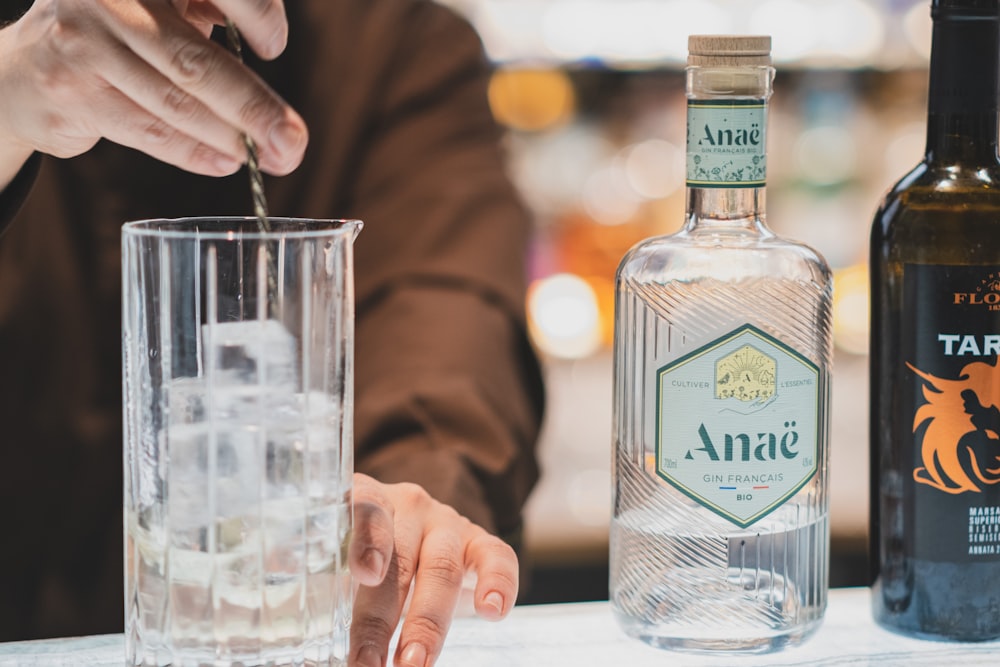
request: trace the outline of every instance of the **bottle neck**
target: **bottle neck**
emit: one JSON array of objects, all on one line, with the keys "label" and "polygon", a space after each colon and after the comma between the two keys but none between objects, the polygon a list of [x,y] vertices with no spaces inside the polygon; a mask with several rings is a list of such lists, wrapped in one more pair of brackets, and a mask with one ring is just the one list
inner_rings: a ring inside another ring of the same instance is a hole
[{"label": "bottle neck", "polygon": [[934,22],[929,86],[926,161],[939,164],[954,164],[961,163],[982,165],[996,163],[998,142],[998,96],[1000,92],[1000,19],[994,11],[992,16],[956,16],[943,13],[935,16]]},{"label": "bottle neck", "polygon": [[721,68],[689,67],[687,72],[688,122],[687,149],[687,228],[703,227],[757,230],[763,223],[765,202],[767,102],[770,96],[774,70],[768,66]]},{"label": "bottle neck", "polygon": [[765,187],[731,188],[705,188],[688,186],[687,191],[687,225],[689,230],[695,226],[702,228],[732,228],[758,232],[765,225]]}]

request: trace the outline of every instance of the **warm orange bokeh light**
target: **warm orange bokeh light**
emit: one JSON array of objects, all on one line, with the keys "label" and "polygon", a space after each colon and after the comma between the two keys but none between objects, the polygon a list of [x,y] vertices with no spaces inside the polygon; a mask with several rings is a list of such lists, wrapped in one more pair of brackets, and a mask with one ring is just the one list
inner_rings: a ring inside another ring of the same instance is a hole
[{"label": "warm orange bokeh light", "polygon": [[540,131],[565,123],[571,118],[575,108],[575,95],[572,83],[564,71],[552,69],[500,69],[494,73],[489,85],[489,102],[493,113],[498,122],[514,129],[525,131]]}]

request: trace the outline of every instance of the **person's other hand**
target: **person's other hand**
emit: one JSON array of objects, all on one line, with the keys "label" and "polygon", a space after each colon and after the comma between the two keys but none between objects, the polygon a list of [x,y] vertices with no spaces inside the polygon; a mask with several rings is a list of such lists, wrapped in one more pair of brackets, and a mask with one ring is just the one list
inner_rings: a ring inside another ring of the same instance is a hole
[{"label": "person's other hand", "polygon": [[236,171],[246,156],[241,134],[247,132],[259,146],[261,168],[273,174],[287,174],[300,164],[307,141],[307,130],[302,118],[229,52],[206,37],[212,26],[230,16],[252,48],[264,58],[274,58],[284,49],[289,29],[281,0],[37,0],[22,18],[0,31],[0,140],[0,175],[37,151],[68,158],[87,151],[102,137],[195,173],[220,176]]},{"label": "person's other hand", "polygon": [[349,664],[353,667],[380,667],[387,663],[389,644],[409,594],[410,598],[393,663],[401,667],[423,667],[432,665],[440,653],[468,573],[477,575],[472,601],[478,616],[497,621],[506,616],[516,601],[518,586],[518,561],[512,547],[430,496],[415,484],[382,484],[364,475],[356,474],[353,494],[355,519],[350,558],[352,573],[360,586],[356,594],[351,632],[351,653]]}]

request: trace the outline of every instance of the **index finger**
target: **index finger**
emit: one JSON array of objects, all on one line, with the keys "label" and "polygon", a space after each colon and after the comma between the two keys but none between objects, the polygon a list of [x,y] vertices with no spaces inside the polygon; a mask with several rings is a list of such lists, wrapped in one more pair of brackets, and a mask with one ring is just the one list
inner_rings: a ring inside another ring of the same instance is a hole
[{"label": "index finger", "polygon": [[219,45],[205,38],[199,31],[178,15],[172,6],[156,3],[146,3],[144,11],[134,11],[110,23],[117,37],[135,53],[180,88],[199,100],[209,109],[232,126],[249,135],[259,147],[261,165],[268,173],[283,174],[290,172],[302,161],[308,137],[305,124],[301,117],[258,77]]}]

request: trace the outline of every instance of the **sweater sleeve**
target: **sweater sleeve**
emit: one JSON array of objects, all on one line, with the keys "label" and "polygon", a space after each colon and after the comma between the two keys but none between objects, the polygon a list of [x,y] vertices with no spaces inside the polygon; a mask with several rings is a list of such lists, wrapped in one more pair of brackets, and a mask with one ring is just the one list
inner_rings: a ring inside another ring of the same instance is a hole
[{"label": "sweater sleeve", "polygon": [[384,33],[365,42],[382,51],[370,57],[383,62],[380,88],[370,97],[366,156],[358,163],[350,208],[366,223],[357,241],[356,435],[357,469],[387,482],[412,481],[482,526],[515,543],[520,529],[522,507],[538,475],[534,449],[541,421],[543,396],[539,368],[527,337],[525,320],[526,256],[532,222],[506,176],[499,131],[489,111],[487,92],[490,69],[477,36],[468,24],[438,4],[414,2],[372,3],[398,13],[393,21],[375,11],[372,23],[383,26]]},{"label": "sweater sleeve", "polygon": [[0,192],[0,235],[4,231],[17,214],[27,197],[37,176],[41,162],[41,154],[36,153],[31,156],[8,186]]}]

